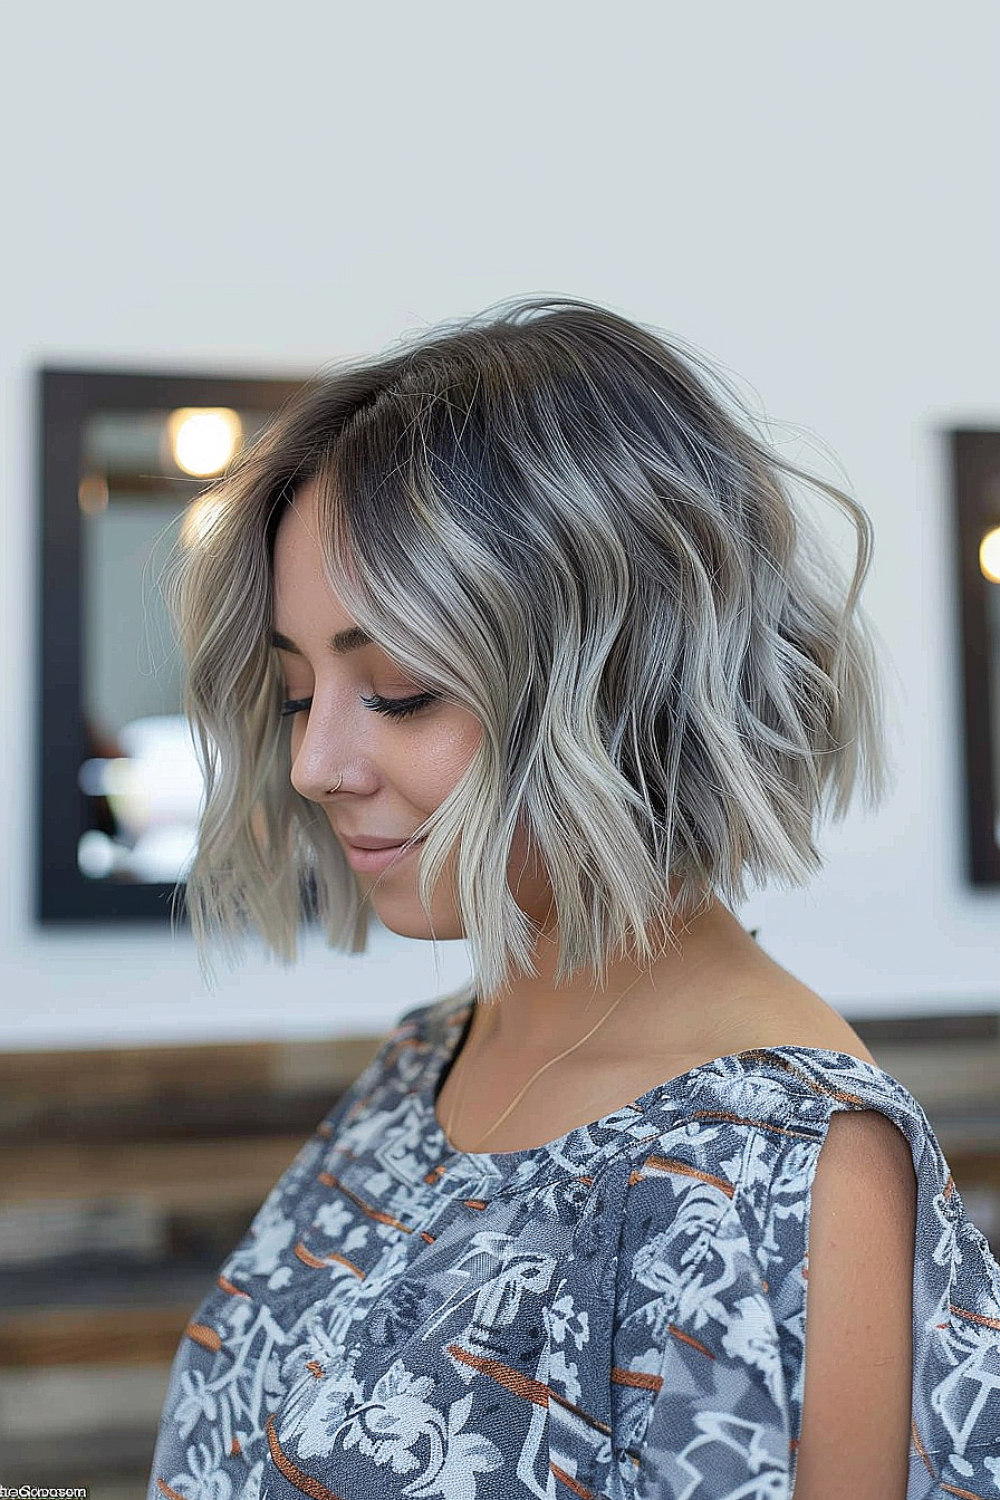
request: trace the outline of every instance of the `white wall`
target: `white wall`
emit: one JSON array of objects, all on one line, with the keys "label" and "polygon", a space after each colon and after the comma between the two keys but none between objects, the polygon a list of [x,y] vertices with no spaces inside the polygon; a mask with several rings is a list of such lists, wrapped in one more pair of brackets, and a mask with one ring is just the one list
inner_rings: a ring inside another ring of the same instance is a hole
[{"label": "white wall", "polygon": [[254,959],[208,997],[188,937],[157,930],[36,931],[30,917],[36,696],[34,455],[29,373],[41,363],[294,372],[382,347],[412,325],[426,326],[516,293],[585,295],[692,341],[758,393],[786,453],[848,482],[875,519],[878,555],[866,600],[887,654],[898,783],[891,803],[826,833],[827,869],[808,891],[759,893],[740,914],[772,954],[848,1014],[999,1007],[1000,894],[965,885],[961,814],[960,710],[944,426],[1000,421],[995,102],[1000,13],[993,4],[659,3],[231,3],[32,4],[8,11],[2,130],[7,221],[0,288],[7,401],[2,608],[7,794],[2,801],[3,1047],[239,1036],[285,1037],[387,1027],[401,1010],[459,984],[469,970],[465,944],[421,945],[385,933],[371,956],[350,962],[314,943],[294,973]]}]

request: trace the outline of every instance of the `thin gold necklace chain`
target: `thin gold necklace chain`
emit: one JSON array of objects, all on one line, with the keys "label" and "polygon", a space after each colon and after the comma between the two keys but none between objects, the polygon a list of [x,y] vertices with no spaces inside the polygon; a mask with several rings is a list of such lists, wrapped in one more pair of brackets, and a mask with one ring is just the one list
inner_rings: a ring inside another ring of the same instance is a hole
[{"label": "thin gold necklace chain", "polygon": [[[477,1150],[511,1113],[528,1089],[542,1073],[582,1045],[600,1028],[620,1003],[645,976],[641,973],[638,978],[624,991],[595,1025],[579,1040],[544,1064],[529,1078],[506,1109],[485,1134],[476,1143],[474,1147],[465,1149]],[[463,1077],[447,1121],[446,1134],[449,1141],[453,1140],[452,1131],[455,1116],[464,1100],[468,1082],[467,1077]],[[477,1004],[474,998],[473,1007]]]}]

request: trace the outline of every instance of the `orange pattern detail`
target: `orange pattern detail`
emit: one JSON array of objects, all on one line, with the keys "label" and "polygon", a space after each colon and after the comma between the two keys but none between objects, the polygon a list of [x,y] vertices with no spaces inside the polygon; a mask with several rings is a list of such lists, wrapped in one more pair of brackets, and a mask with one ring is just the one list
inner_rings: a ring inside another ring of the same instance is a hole
[{"label": "orange pattern detail", "polygon": [[924,1464],[932,1478],[936,1479],[937,1477],[917,1431],[915,1423],[911,1419],[911,1433],[914,1446]]},{"label": "orange pattern detail", "polygon": [[755,1048],[736,1054],[741,1058],[746,1057],[753,1061],[760,1061],[781,1069],[800,1080],[815,1093],[863,1108],[866,1103],[857,1094],[835,1086],[823,1084],[776,1053],[765,1048]]},{"label": "orange pattern detail", "polygon": [[648,1169],[678,1173],[696,1178],[717,1187],[729,1197],[733,1198],[735,1190],[733,1184],[722,1178],[702,1171],[682,1161],[657,1155],[649,1155],[641,1168],[630,1173],[629,1186],[640,1180]]},{"label": "orange pattern detail", "polygon": [[474,1354],[456,1345],[449,1345],[447,1350],[452,1356],[491,1378],[514,1395],[546,1408],[551,1402],[572,1413],[593,1429],[607,1436],[611,1434],[611,1427],[594,1417],[545,1384],[526,1376],[521,1372],[504,1365],[500,1361]]},{"label": "orange pattern detail", "polygon": [[323,1170],[317,1179],[325,1185],[337,1189],[352,1201],[365,1213],[376,1221],[385,1223],[407,1233],[413,1233],[412,1227],[403,1223],[393,1216],[375,1209],[350,1190],[338,1178]]},{"label": "orange pattern detail", "polygon": [[328,1268],[331,1263],[338,1263],[348,1269],[360,1279],[365,1279],[366,1273],[354,1263],[337,1252],[330,1251],[325,1257],[318,1257],[299,1242],[294,1246],[294,1254],[303,1262],[313,1268]]},{"label": "orange pattern detail", "polygon": [[273,1411],[268,1417],[265,1426],[269,1449],[275,1466],[290,1483],[313,1500],[343,1500],[338,1496],[319,1481],[298,1468],[285,1454],[281,1448],[275,1432],[275,1415]]},{"label": "orange pattern detail", "polygon": [[1000,1319],[992,1318],[963,1309],[953,1303],[949,1303],[950,1310],[957,1315],[995,1330],[1000,1330]]},{"label": "orange pattern detail", "polygon": [[627,1370],[621,1367],[613,1366],[611,1370],[611,1377],[612,1382],[626,1386],[658,1392],[662,1385],[662,1377],[648,1372]]},{"label": "orange pattern detail", "polygon": [[230,1295],[240,1296],[250,1299],[250,1293],[244,1289],[237,1286],[226,1278],[219,1274],[216,1279],[219,1287]]},{"label": "orange pattern detail", "polygon": [[456,1345],[447,1345],[447,1352],[460,1361],[487,1375],[508,1391],[539,1406],[548,1407],[550,1391],[546,1385],[504,1365],[498,1360],[473,1354]]},{"label": "orange pattern detail", "polygon": [[156,1484],[161,1493],[169,1500],[184,1500],[183,1496],[173,1489],[161,1479],[157,1477]]},{"label": "orange pattern detail", "polygon": [[186,1335],[195,1342],[214,1352],[222,1348],[222,1339],[217,1331],[203,1324],[189,1323],[185,1330]]},{"label": "orange pattern detail", "polygon": [[306,1264],[314,1268],[324,1268],[324,1261],[310,1252],[300,1242],[295,1245],[293,1253],[302,1261]]},{"label": "orange pattern detail", "polygon": [[570,1412],[592,1429],[607,1436],[611,1436],[611,1429],[609,1425],[597,1419],[558,1393],[549,1388],[549,1401]]},{"label": "orange pattern detail", "polygon": [[672,1324],[668,1324],[668,1328],[669,1332],[679,1339],[687,1343],[700,1352],[713,1360],[716,1358],[715,1354],[706,1346],[692,1336],[682,1331]]},{"label": "orange pattern detail", "polygon": [[582,1500],[598,1500],[594,1492],[582,1485],[579,1481],[562,1470],[550,1459],[550,1469],[556,1479],[570,1489],[572,1493]]},{"label": "orange pattern detail", "polygon": [[723,1110],[697,1110],[691,1117],[695,1119],[713,1119],[769,1131],[776,1134],[802,1139],[813,1139],[809,1132],[798,1130],[792,1127],[782,1126],[769,1121],[754,1119],[736,1114],[735,1112]]}]

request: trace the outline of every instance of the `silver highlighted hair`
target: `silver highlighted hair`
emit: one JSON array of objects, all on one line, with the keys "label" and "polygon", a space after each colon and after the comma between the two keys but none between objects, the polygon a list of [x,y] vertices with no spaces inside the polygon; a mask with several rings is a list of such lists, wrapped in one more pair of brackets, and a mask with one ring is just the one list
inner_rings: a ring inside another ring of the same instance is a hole
[{"label": "silver highlighted hair", "polygon": [[[858,784],[873,807],[887,790],[881,686],[873,636],[857,600],[871,562],[872,526],[864,509],[844,492],[780,458],[736,393],[700,357],[658,332],[585,300],[537,298],[407,338],[389,354],[339,367],[308,384],[193,507],[164,585],[185,660],[185,703],[206,785],[196,852],[184,893],[205,977],[210,939],[230,944],[253,928],[280,961],[294,963],[304,912],[321,920],[330,945],[355,954],[367,947],[368,911],[327,817],[290,785],[289,719],[281,719],[282,681],[271,635],[271,555],[277,523],[296,487],[316,479],[326,563],[344,609],[423,686],[474,714],[483,739],[461,779],[422,827],[418,893],[425,910],[450,850],[457,848],[455,893],[481,996],[492,997],[516,971],[533,972],[534,929],[506,881],[515,827],[522,818],[550,881],[559,945],[558,985],[582,967],[603,981],[609,957],[627,949],[652,962],[645,929],[665,916],[685,916],[713,892],[731,906],[746,900],[748,880],[803,886],[822,864],[815,838],[825,812],[841,819]],[[819,531],[792,502],[786,481],[799,479],[840,506],[857,534],[853,577],[846,581],[829,559]]]}]

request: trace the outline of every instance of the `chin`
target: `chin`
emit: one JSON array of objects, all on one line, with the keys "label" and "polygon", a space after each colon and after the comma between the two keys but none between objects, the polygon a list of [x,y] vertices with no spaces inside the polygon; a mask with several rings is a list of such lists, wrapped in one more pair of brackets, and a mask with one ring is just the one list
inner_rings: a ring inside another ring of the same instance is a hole
[{"label": "chin", "polygon": [[379,900],[379,893],[375,893],[370,899],[378,920],[386,929],[400,936],[417,940],[436,941],[462,940],[465,935],[455,918],[438,920],[435,913],[433,930],[415,894],[407,903],[387,899]]}]

